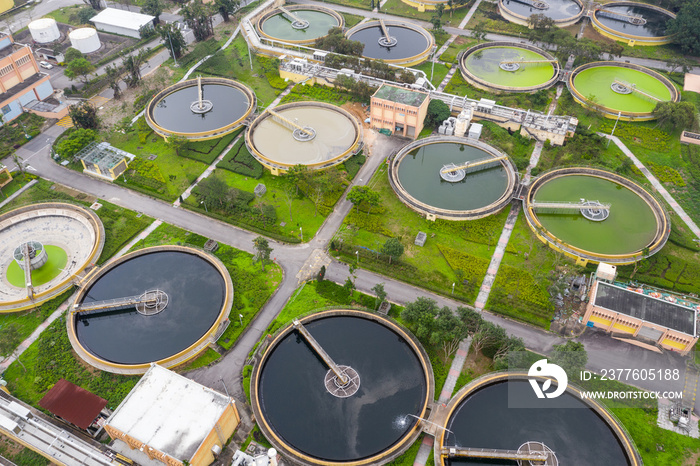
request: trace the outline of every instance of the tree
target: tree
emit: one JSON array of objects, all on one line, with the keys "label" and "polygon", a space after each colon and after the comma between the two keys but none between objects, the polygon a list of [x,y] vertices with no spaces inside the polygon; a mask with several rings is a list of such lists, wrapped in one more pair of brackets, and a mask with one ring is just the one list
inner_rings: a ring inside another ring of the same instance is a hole
[{"label": "tree", "polygon": [[179,135],[173,135],[167,138],[167,143],[169,147],[173,149],[175,153],[179,156],[181,150],[188,146],[189,140],[183,136]]},{"label": "tree", "polygon": [[360,205],[367,205],[367,214],[369,214],[371,207],[379,205],[380,201],[380,197],[378,193],[372,190],[367,186],[353,186],[347,196],[347,200],[348,200],[355,205],[358,210]]},{"label": "tree", "polygon": [[481,319],[476,330],[472,335],[472,340],[471,347],[475,353],[481,352],[484,347],[492,344],[498,339],[499,335],[496,325]]},{"label": "tree", "polygon": [[686,128],[691,129],[697,125],[697,110],[694,104],[688,101],[676,102],[666,101],[668,102],[658,102],[655,107],[653,112],[658,120],[658,125],[663,126],[669,126],[675,128]]},{"label": "tree", "polygon": [[100,11],[102,8],[102,0],[83,0],[85,4],[90,6],[93,10]]},{"label": "tree", "polygon": [[84,58],[77,58],[69,62],[64,71],[65,76],[72,80],[81,77],[84,84],[87,84],[89,80],[88,77],[96,69],[94,65]]},{"label": "tree", "polygon": [[180,12],[183,16],[188,27],[191,28],[197,41],[203,41],[213,34],[213,27],[211,15],[212,13],[212,8],[209,4],[204,4],[202,0],[193,0],[181,9]]},{"label": "tree", "polygon": [[478,312],[471,308],[459,306],[456,311],[460,319],[464,323],[468,335],[474,335],[478,330],[480,325],[483,320],[482,316]]},{"label": "tree", "polygon": [[551,355],[551,362],[558,365],[564,369],[571,378],[585,368],[588,358],[587,353],[583,344],[577,341],[569,340],[565,344],[555,345],[553,347],[553,351]]},{"label": "tree", "polygon": [[436,15],[435,15],[431,17],[430,22],[431,22],[433,31],[437,33],[442,31],[442,23],[440,17]]},{"label": "tree", "polygon": [[156,28],[157,33],[159,34],[172,59],[180,58],[187,46],[186,42],[181,32],[172,22],[168,24],[159,24]]},{"label": "tree", "polygon": [[435,318],[439,310],[436,301],[432,299],[424,297],[418,297],[415,301],[407,304],[401,314],[402,319],[411,326],[417,337],[425,341],[429,340],[435,324]]},{"label": "tree", "polygon": [[96,11],[93,8],[89,7],[84,7],[80,9],[79,8],[77,15],[78,20],[80,24],[88,24],[90,19],[96,15]]},{"label": "tree", "polygon": [[512,336],[508,336],[500,345],[495,354],[493,358],[494,362],[501,360],[505,362],[507,368],[507,361],[510,353],[515,352],[520,352],[525,351],[524,343],[522,338]]},{"label": "tree", "polygon": [[384,288],[384,283],[378,283],[370,290],[372,291],[376,294],[375,307],[376,310],[385,300],[387,296],[387,294]]},{"label": "tree", "polygon": [[445,4],[443,3],[439,3],[436,8],[436,11],[438,18],[442,18],[443,14],[444,14]]},{"label": "tree", "polygon": [[536,31],[540,32],[544,30],[548,30],[554,27],[555,23],[553,19],[543,14],[532,14],[528,19],[528,26],[532,29]]},{"label": "tree", "polygon": [[100,120],[97,114],[97,110],[89,101],[84,101],[79,104],[71,106],[68,113],[73,123],[76,127],[95,130],[99,128],[100,124]]},{"label": "tree", "polygon": [[434,324],[434,329],[432,334],[431,343],[437,345],[441,345],[445,357],[451,357],[457,350],[461,341],[467,336],[467,332],[466,325],[446,306],[438,311]]},{"label": "tree", "polygon": [[315,47],[333,52],[337,54],[361,57],[364,49],[364,44],[359,41],[353,41],[346,38],[341,27],[334,27],[329,30],[327,36],[316,39],[315,43]]},{"label": "tree", "polygon": [[426,116],[424,121],[424,125],[430,127],[435,127],[439,126],[442,122],[450,117],[451,113],[448,105],[444,102],[438,99],[432,99],[429,103],[427,110]]},{"label": "tree", "polygon": [[379,252],[388,256],[389,257],[391,265],[392,259],[398,259],[402,255],[404,251],[404,247],[397,238],[389,238],[384,244]]},{"label": "tree", "polygon": [[142,4],[141,11],[142,13],[154,16],[153,24],[157,26],[160,22],[159,16],[163,13],[163,4],[161,0],[144,0]]},{"label": "tree", "polygon": [[197,186],[198,199],[206,204],[213,205],[217,205],[220,207],[224,207],[227,197],[229,188],[226,182],[217,176],[210,176],[199,182]]},{"label": "tree", "polygon": [[317,280],[319,282],[323,281],[325,276],[326,270],[326,266],[324,265],[322,265],[318,274]]},{"label": "tree", "polygon": [[447,2],[446,2],[449,9],[450,15],[450,19],[452,19],[453,9],[454,11],[455,1],[453,0],[447,0]]},{"label": "tree", "polygon": [[674,73],[677,69],[681,69],[682,73],[687,73],[698,63],[686,57],[672,57],[666,61],[666,64],[669,69],[669,73]]},{"label": "tree", "polygon": [[235,12],[238,7],[240,3],[238,0],[214,0],[214,5],[223,18],[224,22],[229,22],[229,15]]},{"label": "tree", "polygon": [[348,295],[351,295],[355,288],[355,285],[351,277],[349,277],[351,276],[347,277],[343,287],[346,291]]},{"label": "tree", "polygon": [[63,158],[68,159],[72,158],[73,156],[85,146],[91,142],[96,140],[97,136],[96,131],[89,129],[84,129],[80,128],[74,130],[70,135],[60,140],[54,147],[55,152]]},{"label": "tree", "polygon": [[487,32],[486,29],[486,24],[483,22],[478,22],[474,27],[471,32],[471,36],[475,39],[477,40],[477,44],[484,40],[485,40]]},{"label": "tree", "polygon": [[667,24],[666,34],[674,36],[674,42],[680,46],[683,53],[697,56],[700,55],[700,0],[691,0],[684,4],[675,18],[668,21]]},{"label": "tree", "polygon": [[67,64],[74,60],[78,58],[85,58],[83,54],[78,50],[72,47],[69,47],[66,51],[64,55],[64,60]]},{"label": "tree", "polygon": [[141,66],[146,60],[150,49],[142,49],[137,52],[128,55],[122,56],[122,65],[126,73],[125,82],[129,88],[134,88],[140,83],[141,77]]},{"label": "tree", "polygon": [[259,236],[253,240],[254,246],[256,253],[254,260],[261,263],[263,273],[265,270],[265,262],[269,260],[272,249],[269,245],[268,241],[262,236]]},{"label": "tree", "polygon": [[120,83],[122,70],[113,64],[105,67],[105,73],[108,79],[108,85],[113,91],[113,98],[120,101],[121,93]]}]

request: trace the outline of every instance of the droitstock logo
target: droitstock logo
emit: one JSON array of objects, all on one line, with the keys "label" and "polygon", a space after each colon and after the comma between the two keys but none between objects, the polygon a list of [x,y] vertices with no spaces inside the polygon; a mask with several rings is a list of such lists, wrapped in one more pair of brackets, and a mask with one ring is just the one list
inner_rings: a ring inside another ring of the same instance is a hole
[{"label": "droitstock logo", "polygon": [[[559,366],[555,364],[547,362],[547,359],[542,359],[535,362],[528,371],[529,381],[535,393],[538,398],[555,398],[561,395],[567,389],[568,379],[566,372]],[[541,377],[551,377],[557,381],[557,389],[551,392],[546,391],[551,387],[552,379],[544,379],[541,388],[539,382],[542,381]],[[540,377],[539,379],[531,377]]]}]

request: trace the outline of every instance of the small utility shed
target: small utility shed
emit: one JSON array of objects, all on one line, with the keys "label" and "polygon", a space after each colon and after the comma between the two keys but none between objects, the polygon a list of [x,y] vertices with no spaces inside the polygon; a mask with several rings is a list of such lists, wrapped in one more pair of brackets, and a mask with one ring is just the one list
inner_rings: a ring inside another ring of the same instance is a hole
[{"label": "small utility shed", "polygon": [[[239,424],[240,418],[233,399],[153,363],[150,368],[106,422],[105,430],[114,439],[124,442],[137,456],[145,454],[151,459],[172,466],[182,466],[186,460],[191,466],[205,466],[210,464]],[[121,453],[129,457],[129,451]]]},{"label": "small utility shed", "polygon": [[[39,402],[39,406],[47,410],[59,418],[88,432],[93,435],[97,433],[101,426],[100,414],[107,404],[106,400],[74,384],[61,378],[45,395]],[[106,413],[102,419],[107,417]]]},{"label": "small utility shed", "polygon": [[90,19],[98,30],[106,32],[137,38],[141,38],[141,32],[142,28],[153,28],[153,24],[154,16],[123,10],[111,8],[106,8]]}]

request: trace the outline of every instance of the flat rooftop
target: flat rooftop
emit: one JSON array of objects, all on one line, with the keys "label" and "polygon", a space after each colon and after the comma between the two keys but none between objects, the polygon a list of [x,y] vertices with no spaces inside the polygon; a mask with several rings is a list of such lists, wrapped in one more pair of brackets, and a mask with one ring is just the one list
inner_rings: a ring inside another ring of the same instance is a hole
[{"label": "flat rooftop", "polygon": [[598,282],[594,305],[600,307],[627,315],[690,335],[695,337],[696,329],[696,312],[691,309],[669,302],[661,298],[657,298],[621,287],[606,283]]},{"label": "flat rooftop", "polygon": [[154,364],[136,385],[108,420],[106,424],[178,460],[190,460],[206,437],[211,432],[231,401],[229,397],[197,383],[181,375]]},{"label": "flat rooftop", "polygon": [[373,97],[379,98],[401,104],[418,107],[423,103],[428,96],[427,94],[417,91],[400,87],[383,84],[375,93]]},{"label": "flat rooftop", "polygon": [[103,24],[135,30],[138,30],[142,27],[155,19],[154,16],[123,10],[111,8],[106,8],[90,19],[90,22]]}]

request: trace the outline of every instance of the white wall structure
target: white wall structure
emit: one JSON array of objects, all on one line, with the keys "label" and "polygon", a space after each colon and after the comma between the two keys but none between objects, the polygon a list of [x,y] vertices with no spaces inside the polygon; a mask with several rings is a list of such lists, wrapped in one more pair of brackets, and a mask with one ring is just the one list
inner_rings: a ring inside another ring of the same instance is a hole
[{"label": "white wall structure", "polygon": [[31,34],[32,38],[35,42],[43,44],[52,42],[60,38],[60,33],[56,21],[51,18],[41,18],[29,23],[28,28]]},{"label": "white wall structure", "polygon": [[89,20],[95,25],[95,27],[100,31],[122,35],[136,38],[140,38],[140,31],[142,27],[153,27],[154,16],[111,8],[106,8]]},{"label": "white wall structure", "polygon": [[101,45],[101,43],[96,30],[92,28],[78,28],[69,33],[69,37],[72,47],[85,54],[93,52],[99,49]]}]

